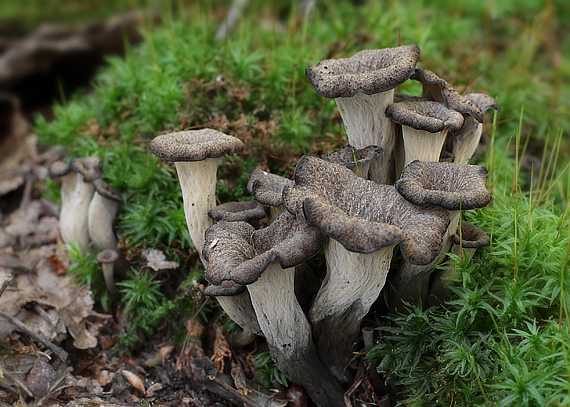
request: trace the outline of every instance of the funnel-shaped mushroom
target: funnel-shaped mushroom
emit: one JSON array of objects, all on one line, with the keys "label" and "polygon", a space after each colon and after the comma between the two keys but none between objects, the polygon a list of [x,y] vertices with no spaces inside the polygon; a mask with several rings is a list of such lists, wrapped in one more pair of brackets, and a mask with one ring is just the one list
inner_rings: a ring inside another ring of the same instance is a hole
[{"label": "funnel-shaped mushroom", "polygon": [[342,390],[320,361],[312,339],[311,328],[295,296],[294,287],[294,267],[313,255],[318,251],[323,242],[323,236],[315,227],[306,222],[296,220],[293,215],[284,212],[268,227],[257,230],[245,222],[227,222],[221,221],[207,230],[204,256],[209,262],[207,273],[208,280],[216,285],[208,287],[206,293],[219,295],[230,292],[232,288],[246,285],[262,332],[267,341],[271,355],[279,368],[289,380],[303,385],[314,402],[320,406],[342,406]]},{"label": "funnel-shaped mushroom", "polygon": [[89,205],[88,214],[88,229],[90,238],[98,248],[103,250],[108,249],[115,249],[117,245],[117,238],[113,229],[113,223],[117,212],[118,206],[122,202],[122,198],[120,194],[116,189],[112,188],[101,179],[97,179],[93,183],[95,190],[93,197]]},{"label": "funnel-shaped mushroom", "polygon": [[405,153],[405,166],[414,160],[429,161],[438,161],[448,132],[457,132],[463,124],[463,116],[459,113],[438,102],[419,99],[409,99],[389,105],[385,112],[386,116],[402,126],[402,135]]},{"label": "funnel-shaped mushroom", "polygon": [[339,380],[348,380],[344,370],[352,355],[352,344],[359,334],[360,323],[379,294],[384,285],[394,246],[399,244],[404,257],[415,264],[428,264],[440,251],[441,239],[449,223],[447,212],[439,208],[421,208],[413,205],[400,196],[393,186],[378,184],[358,177],[345,167],[316,158],[305,156],[298,162],[294,177],[295,185],[284,188],[283,197],[287,209],[301,219],[307,218],[331,238],[325,246],[325,253],[328,269],[322,286],[311,308],[309,315],[321,357]]},{"label": "funnel-shaped mushroom", "polygon": [[322,155],[321,158],[327,161],[345,166],[353,171],[356,175],[365,179],[368,179],[368,175],[370,164],[379,158],[383,151],[381,147],[377,146],[369,146],[362,148],[356,148],[350,145],[347,145],[334,152]]},{"label": "funnel-shaped mushroom", "polygon": [[369,145],[378,145],[385,151],[382,159],[372,164],[370,170],[370,179],[380,183],[388,183],[390,179],[390,163],[394,141],[393,123],[385,117],[383,113],[388,105],[393,103],[394,89],[412,76],[420,53],[419,47],[415,44],[405,46],[362,51],[349,58],[324,60],[313,67],[306,68],[306,75],[318,94],[324,97],[335,99],[346,128],[349,143],[356,148],[362,148]]},{"label": "funnel-shaped mushroom", "polygon": [[[451,137],[448,141],[451,145],[451,150],[455,158],[453,162],[460,164],[467,164],[476,151],[480,141],[483,129],[483,124],[471,116],[466,116],[464,123],[459,132]],[[493,109],[500,111],[500,108],[495,99],[488,95],[480,93],[466,94],[465,98],[472,102],[483,114],[488,110]]]},{"label": "funnel-shaped mushroom", "polygon": [[491,195],[486,188],[486,168],[482,166],[456,164],[452,163],[414,161],[405,168],[400,179],[396,182],[395,186],[402,196],[415,205],[421,206],[430,205],[439,206],[449,211],[450,223],[442,241],[442,252],[429,264],[420,266],[404,261],[401,267],[394,275],[393,285],[395,286],[395,293],[391,300],[391,308],[402,310],[402,301],[426,304],[429,292],[429,284],[431,276],[437,264],[441,262],[451,246],[451,236],[456,232],[459,219],[459,210],[467,210],[485,207],[491,200]]},{"label": "funnel-shaped mushroom", "polygon": [[[158,136],[152,140],[149,147],[152,152],[159,157],[175,163],[183,196],[184,210],[190,237],[203,263],[207,268],[207,263],[202,256],[204,241],[204,234],[207,228],[213,224],[213,220],[208,217],[208,211],[216,206],[215,196],[216,178],[219,158],[227,154],[231,155],[242,151],[244,146],[241,140],[212,129],[197,130],[177,132]],[[255,329],[254,313],[246,293],[242,296],[230,297],[220,297],[220,304],[233,321],[246,330]]]}]

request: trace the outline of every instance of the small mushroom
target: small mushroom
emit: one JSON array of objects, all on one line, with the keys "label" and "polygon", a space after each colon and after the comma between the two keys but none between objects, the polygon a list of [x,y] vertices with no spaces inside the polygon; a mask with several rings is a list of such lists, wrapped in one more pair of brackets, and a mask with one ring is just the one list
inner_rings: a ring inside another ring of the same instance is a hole
[{"label": "small mushroom", "polygon": [[385,117],[383,113],[387,106],[393,103],[395,88],[413,76],[415,66],[420,54],[420,48],[415,44],[405,46],[362,51],[349,58],[324,60],[313,67],[306,68],[306,75],[318,94],[324,97],[335,99],[344,123],[350,145],[360,148],[370,145],[379,145],[384,151],[383,159],[372,164],[370,170],[370,179],[380,183],[389,183],[392,151],[394,143],[393,123]]},{"label": "small mushroom", "polygon": [[[475,152],[479,145],[483,129],[483,124],[471,116],[466,116],[464,124],[458,133],[452,136],[448,142],[452,144],[451,151],[455,157],[454,162],[460,164],[467,164]],[[471,102],[483,113],[491,109],[499,111],[501,110],[495,99],[488,95],[480,93],[472,93],[464,96]]]},{"label": "small mushroom", "polygon": [[353,172],[343,166],[312,157],[304,156],[297,165],[294,176],[295,185],[284,188],[283,197],[287,210],[301,219],[308,219],[331,238],[324,248],[327,265],[327,274],[309,312],[309,316],[321,358],[339,380],[345,382],[349,381],[344,369],[352,356],[352,347],[359,334],[361,321],[377,298],[386,280],[394,247],[399,244],[403,257],[416,264],[428,264],[440,251],[441,240],[449,222],[448,212],[436,207],[420,208],[409,203],[392,186],[380,184],[357,177]]},{"label": "small mushroom", "polygon": [[[215,207],[216,203],[215,196],[216,178],[219,158],[227,154],[231,155],[242,151],[244,146],[241,140],[213,129],[202,129],[198,130],[177,132],[154,137],[149,146],[151,151],[157,156],[175,163],[183,196],[184,211],[189,233],[193,244],[198,253],[203,264],[207,268],[207,261],[203,258],[204,234],[207,228],[213,224],[213,220],[208,217],[208,211]],[[249,300],[246,294],[233,297],[219,297],[219,303],[229,316],[233,320],[244,329],[250,330],[252,326],[256,327],[255,316]]]},{"label": "small mushroom", "polygon": [[297,220],[291,214],[284,212],[268,227],[257,230],[245,222],[229,222],[221,221],[207,230],[204,256],[209,262],[207,273],[208,280],[215,284],[206,289],[207,294],[232,294],[233,288],[247,286],[260,328],[267,341],[272,358],[289,380],[303,385],[314,402],[320,406],[343,406],[342,388],[335,381],[320,360],[312,338],[311,327],[295,296],[294,285],[295,272],[294,267],[315,254],[323,243],[323,236],[315,227],[306,222]]},{"label": "small mushroom", "polygon": [[118,206],[123,201],[119,192],[100,179],[93,181],[95,192],[89,206],[88,213],[88,230],[91,241],[93,241],[96,247],[102,250],[107,249],[115,249],[117,245],[117,238],[113,229],[113,223],[117,212]]},{"label": "small mushroom", "polygon": [[255,168],[251,174],[247,186],[247,191],[257,199],[261,204],[270,208],[269,221],[272,222],[284,209],[282,195],[282,191],[285,186],[293,183],[291,180],[274,174],[269,173],[258,168]]},{"label": "small mushroom", "polygon": [[114,249],[105,249],[98,253],[96,257],[97,260],[101,265],[105,282],[108,290],[112,293],[116,293],[116,288],[114,278],[114,264],[119,258],[118,252]]},{"label": "small mushroom", "polygon": [[94,187],[92,183],[94,180],[100,178],[101,174],[99,165],[101,160],[98,157],[75,158],[68,164],[57,162],[51,165],[50,171],[53,177],[62,176],[62,206],[60,210],[60,228],[62,239],[65,243],[76,243],[83,252],[88,249],[90,241],[88,226],[88,215],[89,205],[94,193]]},{"label": "small mushroom", "polygon": [[378,146],[369,146],[362,148],[356,148],[350,145],[347,145],[334,152],[322,155],[321,158],[327,161],[342,165],[352,170],[356,175],[365,179],[368,179],[368,175],[370,164],[377,159],[383,152],[382,148]]},{"label": "small mushroom", "polygon": [[386,109],[385,114],[396,123],[402,126],[402,135],[405,152],[405,166],[414,160],[429,161],[438,161],[448,132],[457,132],[463,124],[463,116],[459,113],[446,107],[442,103],[419,99],[410,99],[389,105]]}]

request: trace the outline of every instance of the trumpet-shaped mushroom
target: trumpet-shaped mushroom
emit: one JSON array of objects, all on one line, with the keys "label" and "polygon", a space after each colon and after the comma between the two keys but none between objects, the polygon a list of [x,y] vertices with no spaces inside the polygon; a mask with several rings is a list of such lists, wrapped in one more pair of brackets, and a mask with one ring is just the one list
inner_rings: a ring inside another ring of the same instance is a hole
[{"label": "trumpet-shaped mushroom", "polygon": [[219,222],[207,230],[204,256],[209,262],[207,273],[207,279],[214,284],[206,289],[208,293],[217,295],[232,294],[232,288],[247,286],[260,328],[267,341],[271,355],[279,368],[290,381],[302,384],[315,403],[320,406],[343,406],[342,397],[343,391],[320,361],[312,339],[311,327],[295,296],[294,287],[294,267],[315,254],[323,244],[323,236],[315,227],[306,222],[297,220],[291,214],[284,212],[266,228],[255,230],[246,222]]},{"label": "trumpet-shaped mushroom", "polygon": [[256,167],[251,174],[247,186],[247,191],[257,199],[261,204],[270,208],[269,220],[272,221],[284,210],[282,195],[283,188],[287,185],[291,185],[293,181],[283,177],[274,174],[268,173]]},{"label": "trumpet-shaped mushroom", "polygon": [[405,153],[405,166],[414,160],[429,161],[438,161],[448,132],[457,132],[463,124],[464,120],[461,114],[446,107],[442,103],[419,99],[407,99],[387,107],[385,115],[401,126],[402,135]]},{"label": "trumpet-shaped mushroom", "polygon": [[370,145],[379,145],[384,151],[384,157],[371,165],[369,178],[380,183],[390,182],[391,157],[394,141],[393,123],[383,115],[387,106],[393,103],[394,89],[412,76],[420,53],[419,47],[415,44],[405,46],[362,51],[349,58],[324,60],[313,67],[306,68],[306,75],[318,94],[324,97],[335,99],[345,126],[349,142],[353,147],[360,148]]},{"label": "trumpet-shaped mushroom", "polygon": [[[216,178],[219,158],[227,154],[231,155],[242,151],[244,146],[241,140],[213,129],[203,129],[199,130],[177,132],[158,136],[152,140],[149,147],[152,152],[159,157],[175,163],[183,196],[184,211],[189,233],[193,244],[198,253],[203,264],[207,268],[207,262],[202,255],[204,244],[204,234],[207,228],[213,224],[213,220],[208,216],[208,212],[216,205],[215,196]],[[218,297],[221,306],[236,323],[246,330],[255,332],[258,328],[248,296],[245,294],[233,297]]]},{"label": "trumpet-shaped mushroom", "polygon": [[373,161],[377,160],[383,151],[381,147],[377,146],[369,146],[362,148],[356,148],[350,145],[347,145],[334,152],[322,155],[321,158],[327,161],[345,166],[353,171],[358,176],[367,179],[370,165]]},{"label": "trumpet-shaped mushroom", "polygon": [[118,243],[117,238],[113,229],[113,223],[117,212],[118,206],[122,202],[122,198],[120,194],[116,189],[112,188],[100,179],[93,181],[95,192],[89,205],[88,214],[88,230],[90,238],[98,248],[103,250],[108,249],[115,249]]},{"label": "trumpet-shaped mushroom", "polygon": [[294,186],[284,188],[283,197],[287,210],[302,219],[307,219],[330,237],[329,242],[325,244],[325,255],[327,263],[327,274],[309,312],[309,316],[321,358],[340,381],[349,381],[344,369],[352,356],[352,346],[359,334],[360,323],[378,296],[385,283],[394,247],[398,244],[404,257],[415,264],[426,264],[432,261],[440,251],[442,237],[449,223],[448,212],[436,207],[422,208],[412,205],[401,196],[393,186],[380,184],[357,177],[354,173],[345,167],[316,158],[305,156],[299,162],[295,170]]},{"label": "trumpet-shaped mushroom", "polygon": [[485,207],[490,202],[492,197],[486,188],[486,178],[487,170],[484,166],[463,165],[452,163],[414,161],[405,168],[400,179],[396,182],[395,187],[405,199],[418,206],[434,205],[449,210],[450,224],[442,240],[443,250],[430,264],[419,266],[406,261],[394,275],[393,283],[397,290],[391,301],[391,308],[396,309],[401,309],[402,301],[426,304],[428,298],[431,275],[451,247],[451,237],[457,229],[459,220],[460,210],[467,210]]}]

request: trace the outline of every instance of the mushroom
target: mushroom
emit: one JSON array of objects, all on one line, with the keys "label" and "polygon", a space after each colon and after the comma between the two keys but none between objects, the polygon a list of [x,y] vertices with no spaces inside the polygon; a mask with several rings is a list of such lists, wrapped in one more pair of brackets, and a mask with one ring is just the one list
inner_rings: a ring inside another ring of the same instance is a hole
[{"label": "mushroom", "polygon": [[460,210],[467,210],[485,207],[490,202],[492,197],[485,186],[487,170],[484,166],[468,165],[463,165],[452,163],[414,161],[405,168],[400,179],[396,182],[395,187],[403,197],[415,205],[422,206],[433,205],[449,210],[450,223],[442,241],[443,250],[430,264],[419,266],[405,260],[399,270],[394,273],[393,278],[395,292],[390,302],[391,308],[401,310],[402,302],[421,303],[426,305],[429,292],[429,282],[437,264],[441,262],[451,246],[451,237],[456,231],[459,220]]},{"label": "mushroom", "polygon": [[88,229],[88,215],[89,205],[94,193],[93,181],[101,176],[99,165],[101,160],[98,157],[75,158],[68,164],[57,162],[51,165],[50,171],[53,177],[62,177],[62,206],[60,210],[60,228],[62,239],[67,244],[76,243],[82,252],[88,249],[90,241]]},{"label": "mushroom", "polygon": [[250,222],[256,222],[266,217],[266,212],[264,206],[254,200],[252,201],[230,202],[219,205],[213,208],[208,212],[208,216],[214,220],[217,221],[223,220],[231,222],[239,221]]},{"label": "mushroom", "polygon": [[95,191],[90,203],[88,211],[88,231],[90,239],[94,242],[95,246],[100,249],[115,249],[118,243],[117,238],[113,229],[113,223],[117,212],[118,206],[123,201],[119,192],[100,179],[96,179],[93,183]]},{"label": "mushroom", "polygon": [[251,174],[247,186],[247,191],[257,199],[261,204],[270,208],[269,221],[272,222],[284,209],[282,197],[282,191],[285,186],[293,183],[291,180],[274,174],[269,173],[258,168],[255,168]]},{"label": "mushroom", "polygon": [[384,117],[384,112],[387,106],[393,103],[394,89],[412,76],[420,53],[419,47],[415,44],[405,46],[362,51],[349,58],[324,60],[313,67],[306,68],[306,75],[318,94],[324,97],[335,99],[345,126],[350,146],[360,148],[370,145],[379,145],[385,153],[383,159],[372,164],[370,170],[370,179],[380,183],[389,183],[392,151],[394,143],[394,132],[392,122]]},{"label": "mushroom", "polygon": [[459,113],[438,102],[419,99],[408,99],[389,105],[385,111],[385,115],[401,126],[402,135],[405,153],[405,166],[414,160],[429,161],[438,161],[448,132],[457,132],[463,124],[463,116]]},{"label": "mushroom", "polygon": [[[150,150],[157,156],[175,163],[183,196],[184,211],[189,233],[193,244],[198,253],[203,264],[207,269],[207,261],[203,258],[204,234],[207,228],[213,224],[213,220],[208,217],[208,213],[216,204],[215,197],[216,177],[219,158],[227,154],[231,155],[242,151],[244,146],[241,140],[213,129],[200,129],[202,130],[184,131],[157,136],[150,143]],[[253,310],[247,293],[233,297],[217,297],[221,306],[232,319],[245,330],[254,332],[258,329]]]},{"label": "mushroom", "polygon": [[[452,243],[452,252],[464,261],[464,256],[468,256],[465,260],[469,261],[473,256],[477,248],[488,245],[490,241],[489,235],[481,228],[468,222],[462,221],[457,229],[456,233],[451,236]],[[433,276],[427,303],[428,307],[447,301],[450,294],[449,287],[451,283],[447,280],[456,275],[457,271],[451,267],[446,267],[445,269],[437,270]]]},{"label": "mushroom", "polygon": [[119,258],[118,252],[114,249],[103,249],[96,257],[97,261],[101,264],[104,278],[107,288],[111,293],[116,293],[116,288],[114,278],[114,264]]},{"label": "mushroom", "polygon": [[297,220],[291,214],[284,212],[266,228],[256,230],[246,222],[229,222],[221,221],[207,230],[204,256],[209,262],[206,274],[208,280],[215,285],[206,288],[206,294],[216,295],[233,294],[234,288],[247,286],[260,328],[267,341],[270,353],[279,368],[289,380],[303,385],[311,398],[318,406],[343,406],[343,391],[321,362],[312,339],[311,327],[295,296],[294,287],[294,267],[315,254],[323,244],[323,235],[313,226],[306,222]]},{"label": "mushroom", "polygon": [[[455,157],[454,162],[461,164],[467,164],[476,151],[480,141],[483,129],[483,124],[471,116],[466,116],[464,124],[458,133],[451,138],[451,151]],[[465,98],[472,102],[480,111],[484,113],[490,109],[494,109],[500,112],[500,108],[495,99],[488,95],[479,93],[465,95]]]},{"label": "mushroom", "polygon": [[426,264],[431,262],[440,251],[441,240],[449,222],[448,212],[436,207],[420,208],[403,199],[393,186],[380,184],[357,177],[353,172],[343,166],[312,157],[304,156],[297,165],[294,176],[295,185],[284,188],[283,197],[287,210],[301,219],[307,219],[330,237],[324,247],[327,264],[327,274],[309,312],[309,316],[321,358],[340,381],[350,382],[344,369],[352,357],[352,347],[360,332],[360,323],[378,297],[385,283],[394,247],[399,244],[404,257],[414,264]]},{"label": "mushroom", "polygon": [[327,161],[342,165],[350,169],[358,176],[367,179],[370,165],[373,161],[377,159],[383,151],[381,147],[377,146],[369,146],[359,149],[349,145],[347,145],[336,151],[331,153],[324,154],[320,157]]}]

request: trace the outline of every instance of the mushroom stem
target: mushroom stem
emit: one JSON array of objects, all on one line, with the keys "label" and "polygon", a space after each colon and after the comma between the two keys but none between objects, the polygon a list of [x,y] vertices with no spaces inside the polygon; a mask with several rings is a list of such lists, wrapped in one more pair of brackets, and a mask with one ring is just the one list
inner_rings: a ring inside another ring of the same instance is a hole
[{"label": "mushroom stem", "polygon": [[384,152],[384,157],[371,163],[369,171],[369,179],[379,183],[388,184],[391,180],[390,167],[392,152],[394,145],[394,126],[391,120],[386,117],[384,112],[389,104],[393,103],[394,89],[370,95],[358,91],[353,97],[339,97],[335,99],[345,126],[349,144],[356,148],[363,148],[370,145],[380,146]]},{"label": "mushroom stem", "polygon": [[465,118],[465,123],[461,133],[456,136],[453,140],[452,152],[454,156],[454,162],[458,164],[467,164],[473,156],[479,145],[482,134],[483,124],[478,122],[470,116]]},{"label": "mushroom stem", "polygon": [[405,162],[404,167],[415,160],[426,162],[436,162],[438,161],[450,127],[445,127],[442,131],[433,133],[423,130],[418,130],[408,126],[402,126],[402,134],[404,143],[405,157]]},{"label": "mushroom stem", "polygon": [[118,241],[113,228],[113,224],[117,211],[119,203],[105,197],[95,190],[95,192],[89,206],[88,215],[88,227],[89,235],[91,239],[99,249],[115,249],[117,245]]},{"label": "mushroom stem", "polygon": [[[208,211],[216,206],[215,192],[218,158],[208,158],[202,161],[182,162],[175,162],[183,197],[184,211],[190,237],[203,265],[207,268],[208,263],[203,257],[202,251],[204,246],[204,233],[214,222],[208,215]],[[216,297],[217,301],[230,318],[244,330],[254,333],[260,332],[247,292],[238,295],[229,297]],[[195,176],[199,173],[200,177]]]},{"label": "mushroom stem", "polygon": [[73,190],[70,195],[70,204],[68,209],[65,213],[62,206],[60,221],[63,225],[61,226],[62,240],[67,243],[76,242],[82,251],[87,251],[90,241],[88,230],[88,213],[89,207],[94,191],[94,187],[92,182],[85,182],[83,174],[74,172],[72,173],[75,178]]},{"label": "mushroom stem", "polygon": [[294,290],[294,284],[295,268],[282,269],[278,262],[274,260],[256,282],[247,286],[253,307],[256,313],[261,330],[266,338],[272,358],[288,379],[303,386],[313,401],[319,406],[344,406],[343,399],[343,391],[327,370],[319,358],[312,338],[311,327],[296,298]]},{"label": "mushroom stem", "polygon": [[348,384],[352,381],[346,369],[353,355],[353,346],[360,333],[360,326],[362,320],[378,297],[385,283],[395,245],[367,254],[351,252],[346,249],[337,240],[330,239],[324,247],[327,266],[327,274],[309,312],[309,319],[312,325],[321,360],[328,366],[334,376],[343,383]]}]

